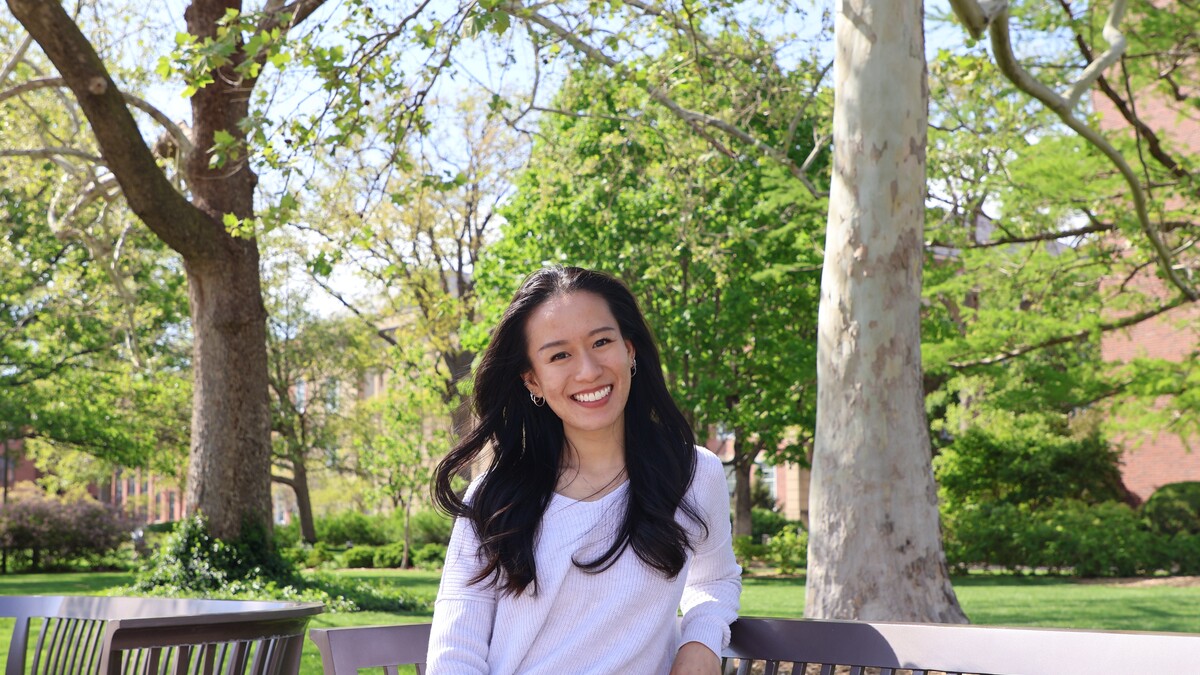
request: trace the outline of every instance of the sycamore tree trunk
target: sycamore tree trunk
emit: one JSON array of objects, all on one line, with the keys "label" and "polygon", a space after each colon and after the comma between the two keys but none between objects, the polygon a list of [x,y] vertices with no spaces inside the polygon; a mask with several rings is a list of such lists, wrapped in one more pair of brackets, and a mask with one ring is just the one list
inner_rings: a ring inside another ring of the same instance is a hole
[{"label": "sycamore tree trunk", "polygon": [[919,319],[923,249],[927,99],[921,3],[839,0],[835,18],[834,161],[818,323],[818,409],[812,475],[806,617],[960,623],[966,621],[949,581],[942,547],[921,381]]},{"label": "sycamore tree trunk", "polygon": [[[163,241],[182,256],[187,273],[194,340],[194,392],[192,433],[185,498],[187,511],[206,514],[212,535],[229,540],[240,538],[244,525],[270,532],[270,428],[265,317],[259,273],[259,253],[255,239],[231,237],[222,222],[227,213],[241,219],[252,218],[256,178],[242,157],[222,167],[210,167],[207,149],[213,146],[214,132],[224,130],[240,141],[246,136],[238,122],[245,118],[254,80],[239,76],[232,67],[249,58],[238,44],[229,64],[213,75],[214,83],[200,90],[192,99],[192,144],[196,149],[181,166],[191,192],[191,200],[176,190],[156,162],[122,95],[93,47],[57,0],[6,0],[10,10],[42,48],[76,98],[95,135],[103,160],[118,182],[132,211]],[[185,14],[188,31],[202,39],[216,34],[217,23],[229,8],[241,10],[241,3],[233,0],[193,0]],[[320,0],[302,0],[265,16],[259,30],[276,29],[285,8],[295,25],[321,4]]]}]

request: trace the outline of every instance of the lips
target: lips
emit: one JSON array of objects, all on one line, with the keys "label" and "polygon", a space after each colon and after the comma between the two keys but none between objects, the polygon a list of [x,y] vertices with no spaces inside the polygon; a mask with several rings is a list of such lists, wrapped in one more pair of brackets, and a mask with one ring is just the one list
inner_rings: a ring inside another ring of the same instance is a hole
[{"label": "lips", "polygon": [[609,395],[612,391],[612,386],[610,385],[591,392],[588,392],[572,395],[572,398],[577,401],[585,403],[592,403],[600,401]]}]

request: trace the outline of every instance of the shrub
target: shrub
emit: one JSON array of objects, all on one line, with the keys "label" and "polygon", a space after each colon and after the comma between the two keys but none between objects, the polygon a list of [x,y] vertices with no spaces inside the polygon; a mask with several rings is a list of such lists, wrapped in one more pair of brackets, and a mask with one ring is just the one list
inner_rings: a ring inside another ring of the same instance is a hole
[{"label": "shrub", "polygon": [[382,568],[401,568],[405,566],[405,549],[404,545],[401,541],[400,543],[394,543],[378,548],[375,553],[374,562],[375,567]]},{"label": "shrub", "polygon": [[277,549],[283,549],[294,548],[300,546],[301,541],[299,521],[294,519],[291,523],[276,525],[273,529],[273,541]]},{"label": "shrub", "polygon": [[772,510],[754,506],[751,511],[752,521],[752,536],[756,542],[762,542],[767,538],[772,537],[788,528],[797,526],[798,524],[789,520],[782,514]]},{"label": "shrub", "polygon": [[738,563],[745,573],[755,563],[764,560],[767,552],[767,546],[758,542],[753,536],[747,535],[742,535],[733,538],[733,550]]},{"label": "shrub", "polygon": [[970,564],[997,565],[1014,571],[1026,564],[1027,551],[1022,546],[1028,538],[1018,533],[1026,524],[1018,506],[1012,504],[989,502],[981,504],[972,504],[943,515],[944,549],[950,566],[961,572]]},{"label": "shrub", "polygon": [[308,549],[304,559],[304,566],[311,568],[317,568],[334,559],[334,555],[327,544],[323,541],[319,541]]},{"label": "shrub", "polygon": [[1164,548],[1164,563],[1161,567],[1175,573],[1185,575],[1200,575],[1200,534],[1191,534],[1180,532],[1167,539]]},{"label": "shrub", "polygon": [[13,490],[9,503],[0,508],[0,541],[19,558],[25,559],[31,569],[57,568],[80,562],[94,565],[104,562],[123,543],[129,541],[133,523],[119,511],[88,497],[65,499],[54,497],[37,488],[24,486]]},{"label": "shrub", "polygon": [[234,583],[263,583],[267,581],[287,583],[296,580],[295,571],[265,543],[265,533],[245,527],[242,541],[231,544],[211,536],[208,531],[207,520],[201,513],[179,522],[139,572],[134,589],[140,592],[160,591],[165,594],[176,592],[182,595],[193,593],[204,594],[227,590]]},{"label": "shrub", "polygon": [[1077,575],[1086,577],[1132,576],[1150,570],[1155,561],[1153,536],[1141,527],[1136,513],[1124,503],[1111,502],[1089,505],[1077,500],[1061,500],[1039,514],[1048,538],[1041,552],[1046,558],[1039,564],[1060,569],[1072,568]]},{"label": "shrub", "polygon": [[[326,574],[281,574],[269,567],[250,564],[255,560],[246,550],[248,545],[231,545],[210,536],[204,518],[198,515],[183,522],[165,542],[131,590],[138,594],[169,597],[201,597],[219,599],[245,599],[323,602],[329,612],[374,611],[431,611],[433,600],[388,584],[345,580]],[[313,550],[328,553],[319,543]]]},{"label": "shrub", "polygon": [[357,511],[346,511],[315,519],[315,527],[318,540],[333,545],[371,545],[376,546],[386,544],[388,539],[382,519],[371,517]]},{"label": "shrub", "polygon": [[774,566],[780,574],[794,574],[806,567],[806,560],[808,539],[805,531],[794,528],[789,528],[772,537],[766,545],[767,551],[766,560]]},{"label": "shrub", "polygon": [[1200,533],[1200,482],[1180,482],[1165,485],[1157,489],[1141,507],[1141,511],[1152,531],[1162,534],[1173,535],[1180,533],[1195,534]]},{"label": "shrub", "polygon": [[992,410],[982,414],[973,421],[973,426],[958,436],[934,458],[935,473],[943,503],[952,511],[973,504],[993,502],[1040,507],[1060,499],[1079,499],[1090,504],[1118,500],[1122,497],[1118,453],[1097,430],[1081,435],[1071,430],[1066,416],[1048,413],[1016,413]]},{"label": "shrub", "polygon": [[358,545],[347,550],[341,554],[341,563],[344,568],[370,568],[378,566],[375,561],[378,548],[368,545]]},{"label": "shrub", "polygon": [[443,567],[447,550],[447,545],[439,543],[427,543],[418,548],[413,551],[412,556],[413,564],[418,568],[424,570],[436,570]]},{"label": "shrub", "polygon": [[[410,521],[410,535],[413,548],[417,548],[425,544],[434,543],[448,545],[453,525],[452,518],[434,509],[424,509],[413,514]],[[402,532],[396,538],[402,537]]]},{"label": "shrub", "polygon": [[948,563],[960,571],[972,564],[999,565],[1015,572],[1028,568],[1045,568],[1053,572],[1071,571],[1083,577],[1128,576],[1170,568],[1172,553],[1167,549],[1168,541],[1146,530],[1134,510],[1120,502],[1090,504],[1077,500],[1057,500],[1040,509],[1001,503],[987,503],[962,509],[944,518],[945,546]]}]

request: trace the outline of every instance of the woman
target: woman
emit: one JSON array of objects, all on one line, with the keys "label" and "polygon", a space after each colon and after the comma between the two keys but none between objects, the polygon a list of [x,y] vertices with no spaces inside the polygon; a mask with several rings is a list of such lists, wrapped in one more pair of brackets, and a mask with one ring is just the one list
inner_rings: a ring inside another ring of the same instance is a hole
[{"label": "woman", "polygon": [[[719,655],[738,610],[740,571],[732,553],[727,489],[722,464],[713,454],[695,445],[693,433],[668,393],[651,333],[630,291],[612,276],[578,268],[546,268],[527,278],[496,327],[475,375],[474,404],[478,424],[437,467],[434,488],[435,503],[457,517],[436,603],[427,664],[430,675],[468,673],[676,675],[719,672]],[[452,486],[452,479],[490,449],[490,467],[459,498]]]}]

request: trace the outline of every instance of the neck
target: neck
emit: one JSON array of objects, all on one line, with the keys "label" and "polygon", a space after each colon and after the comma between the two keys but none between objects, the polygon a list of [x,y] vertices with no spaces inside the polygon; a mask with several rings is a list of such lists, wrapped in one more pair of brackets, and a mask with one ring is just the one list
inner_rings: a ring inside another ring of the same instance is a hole
[{"label": "neck", "polygon": [[624,439],[623,430],[609,429],[598,432],[581,434],[577,433],[567,434],[566,445],[562,459],[562,468],[585,473],[607,473],[624,467]]}]

